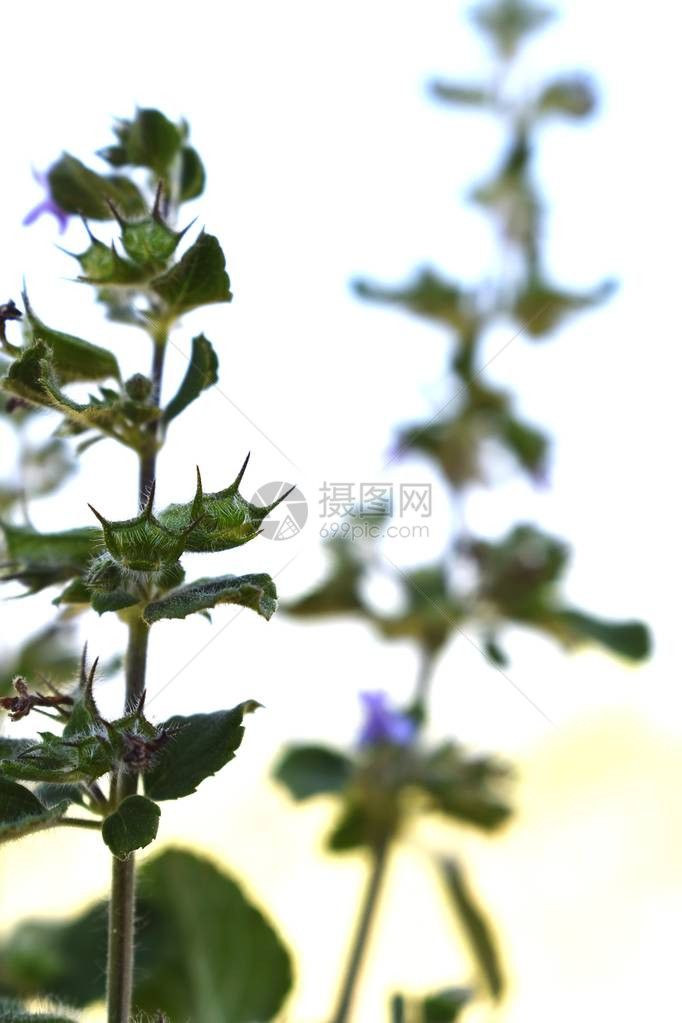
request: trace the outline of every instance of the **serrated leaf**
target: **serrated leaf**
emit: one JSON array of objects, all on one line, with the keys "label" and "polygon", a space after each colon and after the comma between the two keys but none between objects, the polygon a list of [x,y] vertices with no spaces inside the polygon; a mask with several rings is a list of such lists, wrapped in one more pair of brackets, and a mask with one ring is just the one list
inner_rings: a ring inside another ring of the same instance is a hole
[{"label": "serrated leaf", "polygon": [[241,576],[228,575],[214,578],[204,578],[174,591],[162,598],[147,605],[143,612],[143,619],[150,625],[163,619],[184,618],[191,614],[212,608],[222,604],[235,604],[252,609],[268,621],[274,613],[277,605],[277,595],[275,585],[270,576],[265,573]]},{"label": "serrated leaf", "polygon": [[[184,851],[168,850],[142,864],[139,873],[137,914],[144,923],[137,938],[134,1003],[138,1011],[156,1015],[160,1009],[172,1020],[195,1020],[204,1023],[250,1023],[274,1019],[291,985],[291,965],[287,951],[271,925],[254,904],[248,900],[234,880],[206,860]],[[29,996],[48,993],[82,1007],[104,997],[107,913],[103,902],[65,923],[35,921],[21,924],[2,945],[3,987]]]},{"label": "serrated leaf", "polygon": [[121,376],[116,358],[109,350],[70,334],[49,327],[37,316],[24,292],[23,297],[26,313],[25,323],[29,342],[42,341],[48,348],[52,356],[52,363],[58,379],[62,384],[79,381],[97,381],[112,377],[117,379]]},{"label": "serrated leaf", "polygon": [[260,706],[253,701],[247,701],[231,709],[205,714],[198,714],[187,717],[175,716],[162,725],[160,729],[168,729],[174,736],[158,756],[152,769],[144,774],[144,789],[146,794],[156,800],[176,799],[192,794],[203,780],[215,774],[232,759],[241,744],[244,733],[243,716]]},{"label": "serrated leaf", "polygon": [[156,838],[160,814],[160,810],[156,803],[142,795],[135,794],[125,798],[114,813],[105,818],[102,825],[102,838],[114,856],[120,859],[126,859],[131,852],[146,847]]},{"label": "serrated leaf", "polygon": [[325,747],[311,745],[309,746],[294,746],[284,751],[273,772],[275,778],[284,785],[295,800],[300,801],[322,794],[334,794],[347,787],[353,772],[353,763],[347,756]]},{"label": "serrated leaf", "polygon": [[178,391],[165,408],[163,415],[163,421],[167,424],[179,415],[205,390],[217,383],[218,377],[218,358],[209,340],[202,334],[192,339],[192,350],[188,367],[186,373]]},{"label": "serrated leaf", "polygon": [[438,864],[454,908],[483,979],[492,997],[499,1000],[503,993],[505,984],[495,938],[486,915],[479,906],[459,865],[455,860],[444,858]]},{"label": "serrated leaf", "polygon": [[59,207],[67,212],[98,220],[109,220],[113,218],[113,213],[105,200],[109,199],[125,215],[142,215],[145,211],[145,201],[137,186],[130,180],[120,175],[101,176],[66,152],[60,160],[51,167],[48,173],[50,192]]},{"label": "serrated leaf", "polygon": [[28,789],[4,777],[0,777],[0,842],[20,837],[50,827],[64,815],[70,804],[70,800],[64,800],[49,808],[43,805],[37,797]]},{"label": "serrated leaf", "polygon": [[200,306],[218,302],[228,302],[232,299],[229,277],[225,270],[225,258],[217,238],[203,232],[193,245],[185,252],[180,261],[165,273],[152,281],[150,287],[167,305],[171,312],[178,315]]}]

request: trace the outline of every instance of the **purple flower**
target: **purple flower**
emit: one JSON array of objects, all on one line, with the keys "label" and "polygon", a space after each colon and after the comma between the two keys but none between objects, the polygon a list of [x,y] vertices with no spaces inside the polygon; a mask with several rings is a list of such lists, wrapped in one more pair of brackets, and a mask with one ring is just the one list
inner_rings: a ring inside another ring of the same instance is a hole
[{"label": "purple flower", "polygon": [[402,746],[410,744],[416,732],[416,724],[411,717],[392,708],[389,704],[387,694],[382,691],[360,693],[360,698],[363,704],[365,718],[358,741],[360,746],[371,746],[383,744],[390,744]]},{"label": "purple flower", "polygon": [[46,196],[42,201],[23,218],[22,225],[28,226],[34,223],[42,214],[47,213],[52,215],[58,220],[60,233],[64,233],[68,224],[70,215],[59,206],[52,196],[50,190],[48,176],[33,169],[33,176],[37,183],[41,185],[46,191]]}]

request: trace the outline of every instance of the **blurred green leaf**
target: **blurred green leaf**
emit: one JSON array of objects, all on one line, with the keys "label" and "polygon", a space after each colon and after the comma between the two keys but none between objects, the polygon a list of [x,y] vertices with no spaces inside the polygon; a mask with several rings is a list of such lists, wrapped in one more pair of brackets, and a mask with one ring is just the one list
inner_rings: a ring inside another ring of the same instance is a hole
[{"label": "blurred green leaf", "polygon": [[254,701],[246,701],[231,709],[207,714],[196,714],[188,717],[174,716],[161,726],[162,732],[167,731],[172,737],[169,743],[158,755],[151,770],[144,774],[144,789],[146,794],[156,800],[176,799],[192,794],[203,780],[215,774],[235,757],[244,735],[243,717],[260,706]]},{"label": "blurred green leaf", "polygon": [[430,85],[430,93],[437,99],[447,103],[478,108],[490,106],[494,103],[494,95],[488,87],[463,83],[438,81],[432,81]]},{"label": "blurred green leaf", "polygon": [[51,827],[65,814],[70,804],[67,799],[49,808],[43,805],[40,801],[30,790],[19,784],[0,776],[0,843]]},{"label": "blurred green leaf", "polygon": [[524,332],[534,339],[540,338],[561,326],[566,317],[603,303],[612,295],[615,289],[615,282],[608,280],[588,291],[580,292],[570,292],[556,288],[537,278],[533,278],[517,297],[514,307],[514,314]]},{"label": "blurred green leaf", "polygon": [[[139,873],[137,913],[144,926],[139,929],[136,946],[136,982],[133,1001],[137,1011],[155,1014],[160,1009],[172,1020],[195,1020],[204,1023],[252,1023],[256,1020],[270,1020],[278,1013],[291,985],[291,966],[288,952],[268,921],[227,874],[208,861],[183,850],[168,850],[142,864]],[[3,942],[0,972],[0,986],[8,992],[21,991],[25,996],[48,993],[83,1007],[104,997],[106,945],[106,907],[101,903],[67,923],[37,922],[23,923]]]},{"label": "blurred green leaf", "polygon": [[181,201],[189,201],[201,195],[204,190],[206,177],[204,167],[198,153],[193,147],[186,146],[182,148],[181,159],[181,174],[180,195]]},{"label": "blurred green leaf", "polygon": [[0,574],[0,579],[21,581],[31,592],[36,592],[48,586],[82,575],[101,544],[101,531],[94,527],[84,527],[56,533],[41,533],[29,526],[16,526],[0,521],[0,529],[4,535],[7,561]]},{"label": "blurred green leaf", "polygon": [[156,838],[161,809],[152,800],[138,794],[127,797],[121,802],[116,811],[105,818],[102,825],[102,838],[114,856],[120,859],[126,859],[131,852],[146,847]]},{"label": "blurred green leaf", "polygon": [[594,87],[590,80],[583,75],[564,75],[549,82],[542,90],[537,101],[537,109],[542,114],[554,114],[577,118],[587,117],[594,111],[596,104],[596,96]]},{"label": "blurred green leaf", "polygon": [[423,1000],[421,1018],[423,1023],[453,1023],[458,1020],[462,1012],[472,1000],[473,994],[469,988],[452,987],[433,994]]},{"label": "blurred green leaf", "polygon": [[576,637],[591,640],[605,647],[612,652],[635,661],[647,658],[651,651],[651,640],[649,631],[643,623],[637,621],[617,622],[603,620],[574,609],[566,609],[558,613],[559,622],[568,628]]},{"label": "blurred green leaf", "polygon": [[271,618],[277,606],[277,597],[275,585],[270,576],[263,574],[239,576],[229,575],[213,578],[203,578],[174,591],[156,601],[147,604],[143,612],[144,619],[150,625],[163,619],[184,618],[190,614],[213,608],[221,604],[235,604],[252,609],[267,620]]},{"label": "blurred green leaf", "polygon": [[471,16],[477,27],[484,33],[501,56],[505,58],[511,58],[526,37],[542,28],[556,15],[551,8],[530,3],[525,0],[489,0],[474,8]]},{"label": "blurred green leaf", "polygon": [[66,152],[49,170],[48,177],[51,195],[58,205],[68,213],[77,214],[96,220],[109,220],[113,218],[113,214],[106,200],[112,202],[125,215],[142,215],[145,211],[145,201],[137,186],[130,180],[120,175],[102,176],[88,168],[81,162]]},{"label": "blurred green leaf", "polygon": [[411,638],[432,655],[438,652],[447,641],[450,635],[458,630],[463,617],[464,607],[451,593],[444,566],[436,565],[402,573],[399,578],[404,590],[407,607],[404,613],[391,617],[375,617],[375,623],[386,638]]},{"label": "blurred green leaf", "polygon": [[185,375],[178,391],[165,408],[163,415],[163,421],[167,424],[179,415],[205,390],[217,383],[218,377],[218,359],[212,345],[205,336],[201,334],[192,339],[192,351],[188,367]]},{"label": "blurred green leaf", "polygon": [[342,790],[348,785],[354,769],[352,761],[344,755],[334,750],[320,746],[310,745],[290,747],[284,751],[274,769],[274,777],[286,787],[289,793],[295,800],[300,801],[322,794],[333,794]]},{"label": "blurred green leaf", "polygon": [[184,254],[178,263],[173,266],[164,274],[151,281],[151,288],[167,305],[171,313],[178,315],[207,304],[231,301],[230,281],[225,269],[225,258],[218,240],[213,236],[202,232],[197,240]]},{"label": "blurred green leaf", "polygon": [[423,756],[418,762],[414,778],[407,778],[429,796],[433,808],[456,820],[487,831],[494,831],[509,819],[511,811],[507,795],[507,784],[510,773],[508,767],[492,757],[467,755],[456,743],[446,742],[433,751]]},{"label": "blurred green leaf", "polygon": [[479,970],[489,992],[494,999],[499,1000],[504,992],[505,984],[496,941],[486,915],[480,907],[463,873],[461,866],[453,859],[442,859],[439,863],[440,871],[452,901],[453,906]]},{"label": "blurred green leaf", "polygon": [[423,268],[416,276],[413,282],[403,286],[388,286],[378,285],[363,279],[357,279],[352,282],[353,289],[358,296],[364,299],[402,306],[405,310],[428,318],[466,333],[472,329],[477,319],[473,295],[463,289],[456,283],[444,280],[438,273],[428,268]]},{"label": "blurred green leaf", "polygon": [[114,157],[114,165],[121,166],[126,164],[150,168],[160,177],[164,177],[168,172],[181,146],[182,138],[180,130],[160,110],[149,108],[137,110],[133,120],[120,120],[114,128],[119,141],[114,153],[109,154]]}]

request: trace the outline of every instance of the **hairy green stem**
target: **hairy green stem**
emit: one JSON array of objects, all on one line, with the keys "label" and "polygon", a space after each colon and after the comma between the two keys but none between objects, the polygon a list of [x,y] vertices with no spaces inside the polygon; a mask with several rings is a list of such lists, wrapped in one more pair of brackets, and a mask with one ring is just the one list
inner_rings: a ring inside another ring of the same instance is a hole
[{"label": "hairy green stem", "polygon": [[[135,854],[131,854],[124,860],[112,857],[112,872],[108,938],[107,991],[107,1023],[129,1023],[132,1001],[134,958],[135,868]],[[145,689],[146,667],[149,628],[140,617],[133,620],[129,626],[129,638],[126,659],[126,709],[137,705]],[[137,791],[138,775],[133,771],[124,771],[111,781],[116,790],[112,795],[112,803],[116,803]]]},{"label": "hairy green stem", "polygon": [[[136,871],[134,854],[123,860],[113,857],[109,919],[107,974],[107,1023],[129,1023],[131,1013],[134,971],[134,931]],[[140,616],[130,619],[126,664],[126,683],[125,706],[129,711],[138,705],[145,691],[149,628]],[[155,479],[158,436],[158,423],[150,426],[150,448],[140,459],[138,496],[140,507],[144,503]],[[154,350],[151,374],[152,384],[151,401],[158,406],[160,401],[167,336],[153,336]],[[124,797],[137,793],[138,773],[133,771],[122,771],[112,777],[112,804],[117,805]]]},{"label": "hairy green stem", "polygon": [[[157,448],[159,432],[159,423],[150,423],[149,428],[149,434],[150,448],[140,458],[139,492],[140,506],[142,506],[155,480],[156,470]],[[160,402],[165,356],[167,344],[167,334],[165,333],[154,336],[153,358],[151,373],[152,389],[150,399],[153,405],[159,406]]]},{"label": "hairy green stem", "polygon": [[348,961],[341,986],[336,1010],[333,1016],[333,1023],[347,1023],[360,972],[366,951],[373,921],[375,916],[381,889],[386,870],[390,840],[385,839],[376,844],[372,850],[372,860],[370,873],[365,890]]},{"label": "hairy green stem", "polygon": [[101,830],[101,821],[85,819],[83,818],[61,818],[58,823],[61,826],[89,829]]}]

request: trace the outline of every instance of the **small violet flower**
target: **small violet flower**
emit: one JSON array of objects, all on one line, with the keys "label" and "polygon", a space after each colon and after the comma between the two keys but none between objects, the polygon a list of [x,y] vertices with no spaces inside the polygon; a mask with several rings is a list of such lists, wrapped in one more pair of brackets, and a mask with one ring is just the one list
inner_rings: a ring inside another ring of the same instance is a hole
[{"label": "small violet flower", "polygon": [[69,221],[70,215],[59,206],[50,193],[49,182],[47,174],[39,172],[33,169],[33,176],[37,183],[41,185],[46,191],[46,196],[40,203],[25,216],[22,222],[23,226],[28,226],[34,223],[42,214],[47,213],[52,215],[57,219],[60,233],[64,233]]},{"label": "small violet flower", "polygon": [[416,731],[416,724],[411,717],[392,708],[389,703],[387,694],[381,690],[376,692],[364,692],[359,695],[364,709],[365,718],[358,741],[360,746],[371,746],[383,744],[389,744],[401,746],[409,745],[413,739]]}]

